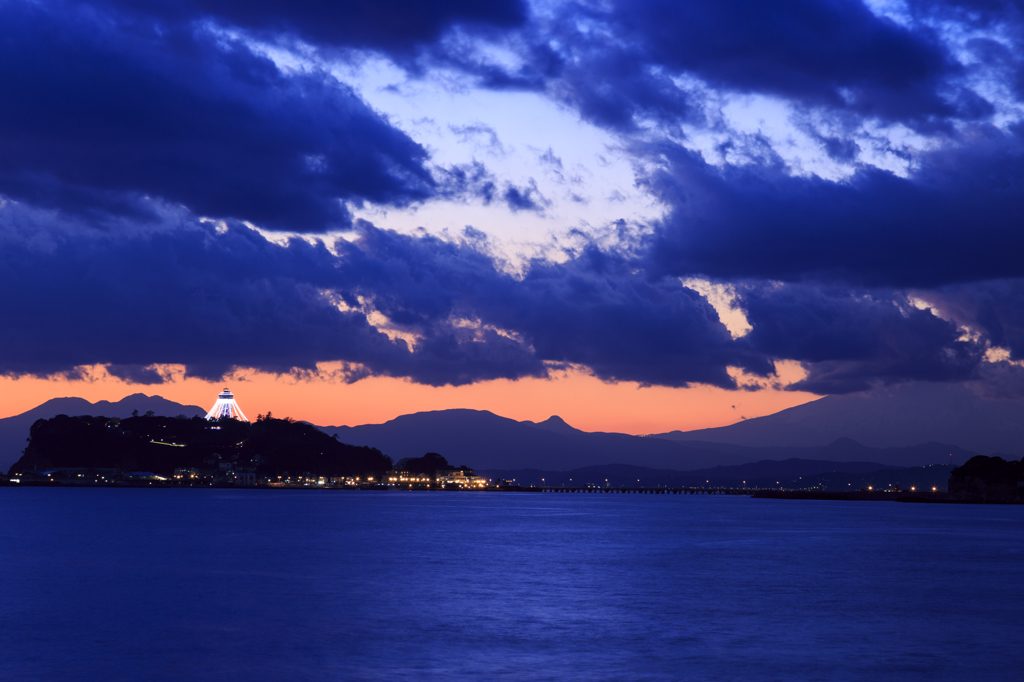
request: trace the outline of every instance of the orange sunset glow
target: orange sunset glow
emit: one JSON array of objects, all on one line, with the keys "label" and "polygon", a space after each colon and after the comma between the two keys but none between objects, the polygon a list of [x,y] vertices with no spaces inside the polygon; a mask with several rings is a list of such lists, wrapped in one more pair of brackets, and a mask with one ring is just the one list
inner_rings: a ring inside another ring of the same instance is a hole
[{"label": "orange sunset glow", "polygon": [[[303,379],[256,372],[240,372],[221,383],[181,377],[167,383],[153,386],[130,384],[106,374],[101,368],[93,368],[84,380],[24,378],[0,378],[0,418],[22,413],[55,396],[76,396],[95,402],[101,400],[115,401],[136,392],[208,409],[224,385],[230,386],[250,420],[267,411],[279,417],[287,416],[325,426],[355,425],[383,422],[401,415],[420,411],[466,408],[486,410],[511,419],[538,421],[557,414],[574,427],[587,431],[602,431],[642,434],[722,426],[748,418],[769,414],[818,398],[814,394],[766,388],[756,391],[729,391],[703,385],[690,388],[644,387],[632,382],[605,383],[580,371],[562,373],[551,379],[494,380],[463,386],[430,387],[399,379],[375,377],[349,384],[325,379]],[[785,381],[800,373],[798,367],[780,366],[780,375]]]}]

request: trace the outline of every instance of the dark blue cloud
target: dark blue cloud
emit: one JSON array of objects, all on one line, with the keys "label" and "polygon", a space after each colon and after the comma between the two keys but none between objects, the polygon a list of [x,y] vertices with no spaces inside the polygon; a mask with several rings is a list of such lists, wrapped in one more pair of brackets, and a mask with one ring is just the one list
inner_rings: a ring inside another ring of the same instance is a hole
[{"label": "dark blue cloud", "polygon": [[1024,360],[1024,280],[1000,280],[942,287],[936,290],[918,293],[921,298],[937,308],[945,316],[984,338],[995,348],[1004,349],[1010,353],[1009,359],[1015,361]]},{"label": "dark blue cloud", "polygon": [[0,6],[0,91],[0,192],[41,205],[73,210],[145,213],[138,199],[152,197],[184,205],[199,215],[244,219],[272,229],[316,232],[349,225],[350,218],[344,202],[370,202],[401,206],[431,197],[437,189],[426,167],[427,151],[372,110],[349,89],[325,74],[284,75],[271,62],[242,45],[197,29],[160,31],[74,6],[57,3],[43,7],[11,1]]},{"label": "dark blue cloud", "polygon": [[476,199],[487,205],[494,203],[502,203],[513,212],[527,211],[542,213],[551,202],[541,193],[534,179],[530,178],[525,186],[519,186],[507,181],[501,182],[482,162],[474,161],[467,163],[435,168],[435,176],[438,181],[435,197],[456,200]]},{"label": "dark blue cloud", "polygon": [[683,275],[698,273],[721,279],[773,279],[797,281],[807,277],[866,285],[933,287],[948,283],[1024,276],[1024,263],[1017,255],[1024,246],[1024,193],[1024,144],[1017,134],[979,129],[967,145],[922,155],[921,167],[906,179],[879,169],[863,168],[844,182],[792,175],[782,162],[718,167],[707,164],[700,155],[670,144],[658,144],[642,153],[659,156],[664,165],[646,178],[647,186],[672,210],[656,227],[649,244],[648,257],[653,271]]},{"label": "dark blue cloud", "polygon": [[[547,375],[547,364],[583,363],[602,377],[679,385],[694,381],[733,385],[724,367],[737,361],[765,370],[745,351],[732,351],[729,336],[706,301],[678,284],[649,285],[610,255],[589,250],[562,267],[541,262],[530,268],[525,282],[499,269],[501,264],[481,250],[479,233],[460,243],[404,236],[362,224],[358,242],[338,242],[338,256],[323,246],[295,240],[281,247],[238,224],[222,231],[200,224],[127,236],[118,231],[101,237],[82,229],[47,229],[22,216],[19,228],[9,227],[0,254],[0,289],[19,293],[0,299],[0,314],[6,322],[0,341],[0,373],[49,375],[96,363],[112,365],[112,373],[134,381],[157,381],[152,363],[182,363],[192,374],[213,379],[237,366],[280,372],[314,369],[317,362],[344,361],[376,375],[403,376],[428,384],[459,384],[488,379]],[[390,319],[394,328],[417,339],[412,344],[389,337],[370,326],[360,299]]]},{"label": "dark blue cloud", "polygon": [[346,273],[358,273],[359,279],[348,284],[351,290],[372,298],[382,313],[410,331],[420,332],[451,324],[453,319],[472,320],[518,339],[540,362],[583,365],[601,379],[679,386],[697,382],[729,387],[736,385],[725,369],[734,365],[764,376],[772,371],[772,364],[742,343],[735,343],[707,300],[672,278],[648,281],[627,256],[589,244],[559,264],[540,259],[530,262],[522,278],[501,273],[483,243],[452,244],[429,237],[413,239],[366,227],[363,241],[345,247]]},{"label": "dark blue cloud", "polygon": [[418,47],[436,42],[450,29],[457,26],[471,30],[508,29],[521,25],[527,19],[527,9],[523,0],[492,0],[485,2],[469,0],[291,0],[287,3],[270,0],[98,0],[97,4],[113,7],[166,21],[186,22],[210,18],[222,23],[272,37],[288,33],[317,46],[366,48],[381,50],[399,58],[408,56]]},{"label": "dark blue cloud", "polygon": [[515,212],[522,211],[529,211],[540,212],[550,203],[540,192],[534,180],[530,179],[529,183],[524,187],[521,188],[511,184],[506,187],[501,196],[510,209]]},{"label": "dark blue cloud", "polygon": [[[685,123],[707,124],[704,87],[735,93],[758,94],[785,99],[797,107],[816,107],[906,124],[914,128],[951,130],[950,121],[987,119],[995,111],[990,103],[966,86],[964,68],[929,21],[916,21],[904,26],[871,11],[859,0],[799,0],[782,5],[758,0],[723,0],[719,3],[694,0],[614,0],[606,3],[566,2],[553,5],[544,17],[535,19],[516,32],[524,62],[511,70],[481,59],[476,52],[447,45],[434,55],[475,75],[484,87],[541,89],[573,107],[591,122],[622,132],[634,132],[640,122],[653,122],[664,130]],[[922,3],[941,21],[959,14],[955,8]],[[682,81],[695,78],[701,86],[694,89]]]},{"label": "dark blue cloud", "polygon": [[111,364],[106,365],[106,371],[112,376],[120,379],[130,384],[155,385],[164,383],[168,378],[156,368],[152,366],[147,366],[139,364],[131,365]]},{"label": "dark blue cloud", "polygon": [[734,91],[777,95],[800,102],[859,110],[862,114],[901,119],[925,115],[950,115],[954,111],[935,94],[943,78],[956,69],[936,37],[926,28],[907,29],[872,13],[863,3],[853,0],[795,0],[782,5],[762,0],[721,0],[714,2],[659,0],[615,2],[611,17],[618,39],[639,46],[650,62],[676,71],[695,74],[713,86]]},{"label": "dark blue cloud", "polygon": [[964,336],[958,325],[914,306],[906,296],[887,290],[853,290],[843,287],[818,284],[778,286],[759,284],[742,287],[739,300],[752,330],[745,340],[769,357],[790,359],[803,363],[809,375],[789,388],[820,393],[841,393],[864,390],[879,385],[909,381],[957,381],[977,378],[985,346]]},{"label": "dark blue cloud", "polygon": [[[149,364],[183,363],[191,375],[215,379],[237,366],[259,368],[270,372],[311,371],[322,361],[354,362],[374,374],[409,377],[424,383],[441,384],[545,374],[544,366],[520,344],[491,332],[471,333],[441,319],[417,328],[423,338],[414,348],[371,327],[363,310],[346,310],[341,300],[362,289],[349,285],[371,276],[319,245],[294,240],[283,247],[238,224],[221,230],[198,223],[128,236],[120,232],[100,236],[85,229],[50,229],[22,215],[19,228],[4,231],[0,253],[0,289],[18,294],[0,298],[0,315],[6,322],[0,340],[0,373],[45,375],[69,371],[80,365],[109,364],[114,375],[145,383],[158,380]],[[364,261],[368,266],[387,267],[390,256],[385,250]],[[481,276],[499,277],[487,260],[480,260]],[[413,299],[417,292],[382,292]]]},{"label": "dark blue cloud", "polygon": [[[867,385],[912,380],[948,381],[975,377],[985,343],[962,339],[956,325],[909,305],[905,297],[885,290],[851,293],[802,285],[747,283],[736,292],[754,331],[734,340],[707,300],[672,277],[650,278],[630,253],[586,243],[557,262],[537,258],[517,276],[492,255],[485,235],[471,230],[459,241],[401,235],[359,222],[359,239],[326,245],[298,240],[276,245],[240,224],[221,229],[195,223],[128,236],[118,231],[102,236],[86,229],[50,228],[10,204],[2,212],[8,223],[0,252],[0,287],[19,294],[0,298],[0,315],[7,323],[0,339],[0,373],[48,375],[94,364],[108,364],[113,375],[144,384],[163,380],[152,363],[184,364],[191,375],[214,379],[239,366],[274,372],[311,372],[319,362],[347,362],[350,380],[370,374],[401,377],[434,385],[547,375],[552,368],[580,365],[603,380],[674,386],[699,383],[737,389],[728,367],[770,379],[777,359],[804,362],[810,376],[797,387],[820,392],[859,390]],[[391,337],[369,324],[369,314],[385,315]]]}]

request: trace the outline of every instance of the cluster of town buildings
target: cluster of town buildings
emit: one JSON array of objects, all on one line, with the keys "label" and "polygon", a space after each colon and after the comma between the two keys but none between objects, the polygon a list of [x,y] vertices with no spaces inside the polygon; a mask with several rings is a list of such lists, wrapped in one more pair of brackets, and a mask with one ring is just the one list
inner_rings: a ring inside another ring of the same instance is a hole
[{"label": "cluster of town buildings", "polygon": [[303,488],[313,487],[328,488],[371,488],[452,490],[461,489],[482,489],[489,485],[488,479],[473,475],[471,470],[448,470],[436,472],[434,476],[412,473],[402,470],[391,470],[378,479],[372,476],[358,477],[338,477],[320,476],[307,473],[296,475],[269,477],[258,477],[253,468],[237,467],[227,462],[221,462],[217,469],[206,469],[191,467],[177,468],[170,477],[148,472],[126,472],[115,469],[58,468],[45,471],[24,472],[5,481],[11,483],[47,483],[73,485],[164,485],[191,487],[204,487],[221,486]]},{"label": "cluster of town buildings", "polygon": [[355,477],[342,477],[322,476],[306,473],[294,475],[267,477],[258,477],[253,469],[235,467],[223,461],[217,471],[192,468],[179,468],[174,473],[172,481],[180,485],[202,486],[215,485],[290,487],[352,488],[369,486],[394,488],[453,489],[478,489],[488,486],[488,480],[474,475],[472,470],[451,470],[437,471],[434,476],[413,473],[402,470],[391,470],[379,479],[373,476]]},{"label": "cluster of town buildings", "polygon": [[472,469],[454,469],[438,470],[433,477],[426,474],[419,474],[401,470],[391,470],[385,476],[383,481],[387,486],[407,488],[429,488],[433,487],[443,489],[478,489],[486,487],[489,483],[487,479],[475,475]]}]

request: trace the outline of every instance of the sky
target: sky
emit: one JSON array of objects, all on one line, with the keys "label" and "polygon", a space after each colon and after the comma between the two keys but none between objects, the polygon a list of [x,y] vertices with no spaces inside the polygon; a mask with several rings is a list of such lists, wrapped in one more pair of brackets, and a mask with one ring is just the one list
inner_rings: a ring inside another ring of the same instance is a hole
[{"label": "sky", "polygon": [[233,388],[243,409],[334,425],[379,422],[407,412],[463,406],[535,421],[556,413],[582,429],[648,433],[728,424],[815,399],[911,382],[965,382],[991,398],[1018,399],[1024,392],[1024,3],[1007,0],[596,1],[325,0],[95,0],[91,2],[0,0],[0,416],[15,415],[55,395],[114,400],[137,391],[208,407],[223,384]]}]

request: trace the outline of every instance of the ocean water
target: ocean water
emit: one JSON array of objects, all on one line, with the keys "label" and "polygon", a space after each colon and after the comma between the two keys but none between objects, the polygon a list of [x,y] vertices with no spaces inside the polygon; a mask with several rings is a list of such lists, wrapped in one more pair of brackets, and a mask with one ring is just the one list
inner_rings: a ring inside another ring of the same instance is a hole
[{"label": "ocean water", "polygon": [[734,497],[329,491],[80,489],[0,488],[0,680],[218,680],[920,680],[1024,680],[1024,507],[762,500]]}]

